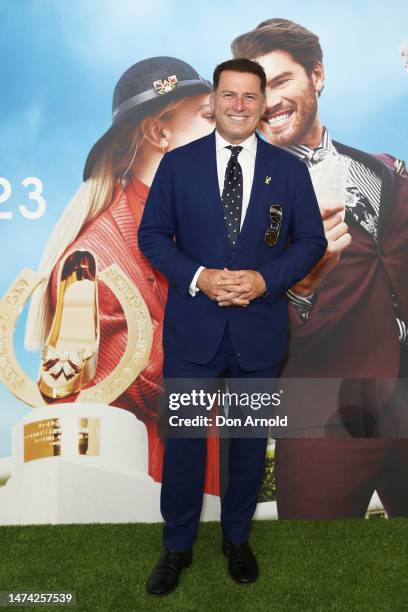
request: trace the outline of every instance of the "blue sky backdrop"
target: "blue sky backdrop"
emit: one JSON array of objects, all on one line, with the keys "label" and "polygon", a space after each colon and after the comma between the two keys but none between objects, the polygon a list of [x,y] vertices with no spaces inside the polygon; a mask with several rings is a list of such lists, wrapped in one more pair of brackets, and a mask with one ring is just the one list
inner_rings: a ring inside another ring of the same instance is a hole
[{"label": "blue sky backdrop", "polygon": [[[0,0],[0,175],[11,183],[13,191],[9,200],[0,207],[13,213],[12,220],[0,220],[0,296],[23,268],[38,266],[43,247],[54,224],[81,181],[83,165],[90,147],[110,125],[113,88],[121,74],[135,62],[151,56],[172,55],[188,61],[204,76],[210,79],[215,64],[230,57],[230,41],[267,18],[282,17],[298,22],[319,34],[324,52],[326,84],[320,103],[320,115],[335,139],[370,152],[389,152],[401,158],[408,158],[408,79],[400,54],[400,44],[408,38],[408,2],[401,0],[392,1],[392,9],[382,1],[344,1],[337,6],[322,0],[307,3],[300,0],[286,0],[284,10],[280,2],[253,0],[215,1],[151,0],[144,2],[133,0]],[[0,457],[10,453],[11,426],[29,410],[0,386]],[[27,192],[20,182],[27,176],[40,177],[47,206],[45,215],[36,221],[23,218],[18,209],[19,204],[28,203]],[[36,377],[40,356],[23,350],[24,311],[16,331],[15,348],[22,365],[32,377]]]}]

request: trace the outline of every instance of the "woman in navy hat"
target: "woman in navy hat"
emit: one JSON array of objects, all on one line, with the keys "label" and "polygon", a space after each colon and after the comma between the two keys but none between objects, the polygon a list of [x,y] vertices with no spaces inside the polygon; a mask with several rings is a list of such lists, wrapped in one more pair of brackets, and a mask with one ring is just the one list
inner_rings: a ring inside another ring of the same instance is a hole
[{"label": "woman in navy hat", "polygon": [[[86,160],[83,177],[85,181],[65,210],[53,231],[44,252],[39,271],[46,280],[33,297],[27,323],[26,348],[46,347],[53,328],[53,321],[58,311],[58,279],[72,263],[67,254],[79,251],[92,253],[100,270],[116,262],[139,289],[150,313],[153,325],[153,344],[147,365],[138,377],[113,404],[131,411],[146,424],[149,440],[149,473],[157,481],[161,480],[163,446],[157,432],[157,416],[154,405],[161,388],[162,364],[162,325],[167,292],[167,280],[152,267],[138,249],[137,232],[150,185],[160,161],[167,151],[205,135],[213,129],[213,119],[209,105],[210,83],[204,79],[187,63],[171,57],[154,57],[136,63],[121,76],[114,90],[112,109],[112,125],[92,148]],[[125,351],[127,340],[127,326],[125,316],[116,298],[103,283],[98,283],[99,325],[99,348],[95,347],[98,357],[95,361],[96,372],[89,368],[91,379],[82,378],[83,383],[96,384],[110,374]],[[71,376],[63,387],[52,387],[52,376],[40,381],[40,389],[50,398],[66,398],[78,390],[74,384],[80,374],[74,364]],[[217,440],[209,438],[208,462],[212,467],[207,472],[206,491],[218,495]],[[42,372],[46,373],[45,350],[43,354]]]}]

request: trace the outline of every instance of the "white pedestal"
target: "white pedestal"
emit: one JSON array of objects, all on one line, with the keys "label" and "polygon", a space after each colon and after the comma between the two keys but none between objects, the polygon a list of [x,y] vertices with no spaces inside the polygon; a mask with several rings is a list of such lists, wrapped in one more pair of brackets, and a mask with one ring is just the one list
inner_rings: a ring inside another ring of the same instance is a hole
[{"label": "white pedestal", "polygon": [[[160,510],[160,483],[156,483],[147,473],[148,446],[146,429],[143,423],[128,411],[106,405],[73,403],[55,405],[36,409],[24,417],[13,429],[13,450],[11,476],[6,485],[0,488],[0,524],[34,524],[152,522],[162,521]],[[27,443],[24,439],[28,431],[24,427],[39,421],[45,421],[57,418],[61,434],[58,444],[59,455],[27,460]],[[80,419],[93,419],[94,439],[98,438],[98,453],[92,456],[78,453],[78,424]],[[220,502],[217,496],[205,495],[201,520],[219,520]]]},{"label": "white pedestal", "polygon": [[278,518],[277,511],[277,506],[275,501],[269,501],[267,502],[258,503],[254,516],[254,520],[270,520]]},{"label": "white pedestal", "polygon": [[[0,480],[7,483],[0,487],[0,525],[17,524],[119,523],[130,522],[161,522],[160,505],[160,483],[155,482],[147,473],[148,457],[148,443],[145,425],[129,412],[119,408],[91,403],[53,405],[36,409],[24,417],[13,429],[13,457],[0,459]],[[61,435],[58,445],[59,455],[24,460],[27,447],[24,436],[29,434],[26,426],[53,419],[57,419]],[[87,419],[94,431],[93,435],[98,437],[98,445],[88,445],[91,452],[97,451],[96,455],[80,454],[78,443],[80,419]],[[201,521],[220,520],[220,497],[205,494]],[[254,519],[277,519],[276,502],[265,502],[258,504]],[[370,502],[370,511],[383,509],[376,492]]]}]

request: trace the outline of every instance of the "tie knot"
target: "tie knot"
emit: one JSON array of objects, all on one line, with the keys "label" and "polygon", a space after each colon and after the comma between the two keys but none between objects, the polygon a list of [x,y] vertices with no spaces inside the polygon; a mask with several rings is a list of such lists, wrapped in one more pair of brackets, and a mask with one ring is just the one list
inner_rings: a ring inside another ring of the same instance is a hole
[{"label": "tie knot", "polygon": [[225,147],[231,150],[231,158],[229,159],[237,159],[238,156],[241,151],[242,151],[243,147],[241,146],[234,146],[230,145],[230,146]]}]

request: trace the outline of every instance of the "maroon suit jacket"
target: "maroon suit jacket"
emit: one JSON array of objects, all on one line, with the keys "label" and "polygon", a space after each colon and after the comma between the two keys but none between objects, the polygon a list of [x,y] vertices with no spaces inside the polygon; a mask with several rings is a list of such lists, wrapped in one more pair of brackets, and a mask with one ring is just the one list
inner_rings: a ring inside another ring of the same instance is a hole
[{"label": "maroon suit jacket", "polygon": [[[293,437],[337,435],[364,435],[368,414],[375,414],[374,420],[391,395],[394,383],[383,379],[396,379],[399,374],[401,353],[391,291],[392,287],[400,305],[404,320],[408,322],[408,177],[396,175],[392,169],[394,158],[387,155],[374,156],[335,142],[337,149],[377,172],[382,180],[379,220],[378,243],[359,227],[349,225],[352,242],[342,254],[339,262],[319,287],[318,298],[308,321],[302,322],[295,308],[290,305],[290,340],[288,356],[281,375],[286,378],[334,379],[317,382],[287,383],[286,403],[282,404],[281,414],[287,410],[293,428],[287,434]],[[360,423],[355,427],[349,424],[357,419]]]},{"label": "maroon suit jacket", "polygon": [[391,167],[394,159],[389,156],[377,156],[387,161],[387,165],[376,157],[335,142],[337,150],[352,157],[378,173],[382,181],[379,222],[378,244],[363,230],[351,224],[349,230],[352,237],[351,245],[344,251],[337,266],[330,272],[319,288],[317,302],[312,311],[311,319],[302,324],[295,309],[291,307],[291,326],[289,355],[284,371],[284,376],[325,378],[330,377],[397,377],[399,371],[400,351],[397,328],[390,287],[394,290],[406,321],[408,321],[408,177],[395,175]]}]

